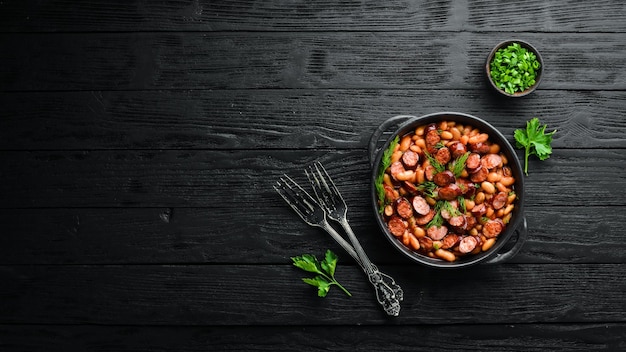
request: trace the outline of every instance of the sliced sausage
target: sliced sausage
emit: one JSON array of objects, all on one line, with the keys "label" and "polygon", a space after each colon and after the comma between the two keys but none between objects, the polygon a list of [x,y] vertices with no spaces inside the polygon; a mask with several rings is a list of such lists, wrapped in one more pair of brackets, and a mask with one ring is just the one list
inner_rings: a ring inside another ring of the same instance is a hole
[{"label": "sliced sausage", "polygon": [[455,228],[460,230],[464,230],[467,223],[466,219],[464,215],[460,215],[456,216],[453,216],[448,219],[448,223]]},{"label": "sliced sausage", "polygon": [[439,149],[438,149],[434,156],[438,163],[442,165],[446,165],[451,159],[451,155],[450,151],[447,147],[443,147]]},{"label": "sliced sausage", "polygon": [[463,194],[460,188],[456,183],[453,183],[441,188],[438,190],[439,198],[446,200],[451,200],[455,199],[459,196]]},{"label": "sliced sausage", "polygon": [[469,230],[470,230],[476,226],[477,222],[476,218],[473,216],[466,216],[466,229]]},{"label": "sliced sausage", "polygon": [[495,220],[490,220],[486,222],[483,226],[483,230],[482,231],[486,238],[492,238],[496,237],[501,233],[504,228],[504,223],[499,219],[493,219]]},{"label": "sliced sausage", "polygon": [[419,155],[415,152],[410,150],[406,150],[403,154],[401,158],[403,163],[406,168],[410,169],[414,169],[417,165],[419,160]]},{"label": "sliced sausage", "polygon": [[414,194],[418,192],[418,188],[417,187],[414,183],[407,181],[403,181],[402,183],[402,187],[408,192]]},{"label": "sliced sausage", "polygon": [[456,180],[457,185],[461,188],[462,193],[468,198],[470,198],[475,194],[476,188],[474,183],[469,181],[466,179],[461,178]]},{"label": "sliced sausage", "polygon": [[395,195],[394,189],[392,186],[385,184],[383,187],[385,194],[385,199],[390,202],[395,200],[396,196]]},{"label": "sliced sausage", "polygon": [[389,230],[394,236],[398,237],[402,237],[408,227],[407,228],[407,223],[397,216],[392,216],[390,220],[388,222],[388,226]]},{"label": "sliced sausage", "polygon": [[412,204],[415,211],[419,214],[423,216],[427,215],[431,210],[430,206],[424,198],[420,196],[415,196],[412,200]]},{"label": "sliced sausage", "polygon": [[403,162],[397,161],[393,163],[392,163],[390,167],[390,171],[391,175],[395,179],[397,175],[402,173],[406,171],[402,163]]},{"label": "sliced sausage", "polygon": [[481,167],[475,172],[470,174],[470,180],[475,183],[480,183],[486,180],[488,176],[489,172],[489,170],[485,167]]},{"label": "sliced sausage", "polygon": [[504,192],[499,192],[499,193],[495,195],[492,199],[492,205],[495,210],[497,210],[503,208],[506,204],[508,198],[508,194]]},{"label": "sliced sausage", "polygon": [[486,144],[481,142],[476,142],[478,143],[470,143],[469,145],[469,149],[473,152],[481,154],[484,154],[489,153],[490,149],[490,146]]},{"label": "sliced sausage", "polygon": [[430,130],[426,135],[425,139],[427,148],[428,147],[432,147],[436,145],[441,139],[436,129],[432,130]]},{"label": "sliced sausage", "polygon": [[435,174],[436,170],[432,165],[427,165],[424,169],[425,178],[429,181],[432,181]]},{"label": "sliced sausage", "polygon": [[451,215],[449,211],[446,209],[441,209],[440,212],[441,217],[445,219],[446,220],[450,219]]},{"label": "sliced sausage", "polygon": [[433,242],[429,237],[425,236],[423,237],[418,238],[418,241],[420,245],[420,249],[425,252],[427,253],[431,251],[433,248]]},{"label": "sliced sausage", "polygon": [[472,215],[479,218],[483,216],[486,212],[486,205],[483,203],[474,206],[471,211]]},{"label": "sliced sausage", "polygon": [[448,146],[448,147],[451,153],[452,157],[456,159],[457,158],[461,156],[467,152],[467,148],[466,147],[463,143],[457,141],[452,143]]},{"label": "sliced sausage", "polygon": [[424,133],[427,134],[431,131],[437,131],[437,125],[435,123],[431,123],[425,127]]},{"label": "sliced sausage", "polygon": [[396,200],[395,204],[396,208],[396,211],[400,217],[406,219],[410,218],[413,214],[413,209],[411,204],[406,198],[402,197],[401,197]]},{"label": "sliced sausage", "polygon": [[456,179],[454,175],[451,171],[447,170],[446,171],[440,172],[434,175],[433,178],[433,182],[439,186],[442,187],[452,183],[456,181]]},{"label": "sliced sausage", "polygon": [[481,158],[479,154],[475,153],[471,153],[468,157],[466,161],[466,167],[468,171],[468,172],[472,173],[478,170],[479,167],[481,167]]},{"label": "sliced sausage", "polygon": [[445,236],[442,241],[442,246],[441,248],[445,249],[449,249],[457,245],[461,239],[461,236],[458,235],[453,233],[450,233]]},{"label": "sliced sausage", "polygon": [[483,166],[487,167],[487,169],[492,169],[498,166],[502,163],[502,158],[500,155],[496,154],[487,154],[482,158],[482,162]]},{"label": "sliced sausage", "polygon": [[447,227],[442,225],[443,226],[432,226],[427,229],[427,234],[431,239],[436,241],[440,240],[444,238],[448,232],[448,228]]},{"label": "sliced sausage", "polygon": [[459,244],[458,250],[462,253],[469,253],[473,251],[476,247],[478,243],[477,239],[475,237],[471,236],[467,236],[462,238]]},{"label": "sliced sausage", "polygon": [[416,217],[416,223],[419,225],[425,225],[432,220],[435,214],[435,212],[432,208],[427,214],[422,216]]}]

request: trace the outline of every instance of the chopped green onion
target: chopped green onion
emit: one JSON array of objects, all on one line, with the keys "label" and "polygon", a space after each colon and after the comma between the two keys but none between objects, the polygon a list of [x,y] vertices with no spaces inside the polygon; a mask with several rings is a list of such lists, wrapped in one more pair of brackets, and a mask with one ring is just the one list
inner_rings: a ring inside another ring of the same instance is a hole
[{"label": "chopped green onion", "polygon": [[513,43],[505,47],[497,50],[490,64],[490,75],[494,83],[499,89],[503,90],[507,93],[512,94],[525,91],[536,83],[537,75],[537,71],[541,66],[535,54],[522,46],[518,43]]}]

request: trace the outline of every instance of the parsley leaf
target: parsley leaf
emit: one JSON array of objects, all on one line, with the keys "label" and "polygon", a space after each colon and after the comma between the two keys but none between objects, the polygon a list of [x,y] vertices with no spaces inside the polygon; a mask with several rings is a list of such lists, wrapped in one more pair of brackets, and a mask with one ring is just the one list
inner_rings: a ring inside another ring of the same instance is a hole
[{"label": "parsley leaf", "polygon": [[547,125],[541,125],[539,119],[535,117],[528,121],[527,120],[526,130],[518,129],[514,131],[514,137],[516,141],[516,148],[525,148],[525,158],[524,171],[527,176],[528,174],[528,157],[531,155],[535,155],[541,160],[548,159],[552,152],[551,144],[552,140],[552,135],[557,131],[555,130],[546,134],[545,132]]},{"label": "parsley leaf", "polygon": [[303,282],[318,288],[318,297],[325,297],[328,293],[332,285],[336,285],[349,296],[352,294],[344,288],[334,277],[336,267],[338,258],[331,250],[327,250],[323,261],[319,262],[315,256],[310,254],[304,254],[300,256],[292,257],[293,265],[305,271],[319,274],[312,278],[302,278]]}]

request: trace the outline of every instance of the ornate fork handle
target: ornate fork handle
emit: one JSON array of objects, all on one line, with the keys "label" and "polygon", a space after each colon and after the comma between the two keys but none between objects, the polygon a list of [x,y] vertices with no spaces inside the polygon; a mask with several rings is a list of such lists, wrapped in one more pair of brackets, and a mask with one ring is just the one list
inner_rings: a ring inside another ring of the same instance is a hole
[{"label": "ornate fork handle", "polygon": [[[368,277],[375,289],[377,300],[383,307],[383,308],[388,315],[398,316],[400,311],[400,303],[403,299],[403,291],[395,282],[392,278],[387,275],[380,272],[374,264],[371,264]],[[394,287],[392,287],[382,279],[384,278],[392,279],[390,283],[394,285]],[[369,271],[362,266],[363,270],[367,272]]]},{"label": "ornate fork handle", "polygon": [[346,218],[345,217],[339,221],[351,241],[352,245],[355,250],[367,273],[370,280],[373,284],[376,282],[383,282],[394,291],[399,301],[403,301],[403,292],[399,285],[396,284],[394,279],[387,275],[382,273],[378,270],[377,266],[372,263],[367,255],[362,248]]},{"label": "ornate fork handle", "polygon": [[382,305],[385,312],[389,315],[398,316],[400,311],[400,301],[395,295],[394,291],[387,285],[381,281],[374,285],[377,298],[378,302]]},{"label": "ornate fork handle", "polygon": [[370,266],[365,266],[351,245],[326,222],[320,226],[332,236],[336,241],[358,264],[367,276],[369,281],[374,287],[377,300],[387,314],[394,316],[398,316],[400,311],[400,303],[403,299],[403,291],[391,276],[381,272],[374,264],[370,262]]},{"label": "ornate fork handle", "polygon": [[379,281],[387,285],[393,292],[398,301],[403,301],[403,296],[404,294],[402,289],[395,281],[392,277],[378,270],[377,266],[372,263],[371,262],[371,266],[373,270],[373,274],[370,278],[370,283],[373,279],[373,281],[378,282]]}]

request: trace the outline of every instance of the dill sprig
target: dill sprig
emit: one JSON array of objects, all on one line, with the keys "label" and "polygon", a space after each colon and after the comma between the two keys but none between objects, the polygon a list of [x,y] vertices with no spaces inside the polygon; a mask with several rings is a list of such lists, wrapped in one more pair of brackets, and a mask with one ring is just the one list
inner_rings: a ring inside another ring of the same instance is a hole
[{"label": "dill sprig", "polygon": [[466,162],[471,152],[467,152],[460,156],[451,163],[449,165],[449,169],[452,173],[453,171],[454,176],[458,178],[462,173],[465,168]]},{"label": "dill sprig", "polygon": [[437,201],[437,202],[434,207],[435,214],[432,220],[426,224],[426,228],[430,228],[430,227],[434,226],[438,227],[442,225],[444,221],[443,217],[441,215],[441,209],[443,208],[444,204],[445,201]]},{"label": "dill sprig", "polygon": [[450,202],[446,201],[445,200],[442,209],[445,209],[450,215],[451,216],[457,216],[462,215],[461,211],[457,208],[454,207]]},{"label": "dill sprig", "polygon": [[463,214],[465,214],[467,211],[465,202],[465,198],[462,195],[457,198],[457,201],[459,205],[459,211]]},{"label": "dill sprig", "polygon": [[418,185],[417,187],[418,191],[422,192],[424,195],[432,198],[436,198],[437,197],[437,193],[435,191],[438,186],[432,181],[424,181],[423,183]]},{"label": "dill sprig", "polygon": [[434,207],[435,214],[433,218],[426,226],[426,228],[430,228],[430,227],[434,226],[438,227],[442,225],[444,221],[444,219],[441,214],[441,210],[445,210],[452,216],[457,216],[462,215],[461,211],[453,206],[449,201],[438,200]]},{"label": "dill sprig", "polygon": [[399,142],[399,136],[396,136],[391,142],[389,146],[383,153],[380,166],[375,185],[377,193],[379,206],[379,213],[383,213],[384,209],[386,205],[385,197],[385,193],[383,185],[383,180],[385,171],[391,164],[391,157],[396,147]]},{"label": "dill sprig", "polygon": [[445,171],[445,165],[444,165],[440,163],[426,150],[424,150],[424,153],[429,161],[431,166],[433,166],[437,172],[441,172]]}]

